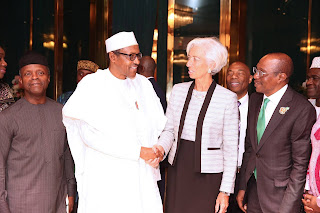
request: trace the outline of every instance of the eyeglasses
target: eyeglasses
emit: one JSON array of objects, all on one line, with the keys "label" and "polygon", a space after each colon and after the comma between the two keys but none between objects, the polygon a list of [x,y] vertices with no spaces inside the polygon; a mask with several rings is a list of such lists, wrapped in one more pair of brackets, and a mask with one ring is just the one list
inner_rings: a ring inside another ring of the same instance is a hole
[{"label": "eyeglasses", "polygon": [[[253,67],[253,74],[257,74],[258,77],[261,78],[271,73],[267,73],[257,69],[256,67]],[[281,73],[279,72],[270,72],[273,73]]]},{"label": "eyeglasses", "polygon": [[130,57],[128,58],[132,61],[134,61],[137,57],[140,61],[142,57],[142,53],[141,52],[136,54],[135,53],[129,54],[124,53],[116,51],[114,52],[117,54],[121,54],[127,56],[125,57]]}]

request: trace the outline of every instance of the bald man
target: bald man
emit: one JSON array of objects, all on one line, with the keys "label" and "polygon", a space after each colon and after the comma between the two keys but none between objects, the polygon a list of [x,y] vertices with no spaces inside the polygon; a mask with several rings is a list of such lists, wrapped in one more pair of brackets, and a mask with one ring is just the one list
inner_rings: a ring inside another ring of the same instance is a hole
[{"label": "bald man", "polygon": [[239,138],[238,161],[238,166],[236,179],[235,184],[235,193],[230,196],[230,200],[228,209],[227,213],[240,213],[243,211],[239,207],[237,203],[234,195],[237,195],[238,190],[239,186],[239,173],[241,166],[244,149],[244,144],[246,132],[247,124],[247,118],[249,98],[248,91],[249,85],[252,81],[253,76],[250,74],[250,70],[248,66],[243,63],[238,61],[231,64],[227,71],[227,78],[226,76],[227,88],[229,89],[237,94],[240,116],[240,133]]},{"label": "bald man", "polygon": [[[253,68],[254,78],[254,83],[257,92],[250,96],[248,116],[248,124],[245,145],[245,151],[243,158],[240,174],[240,188],[237,199],[240,208],[249,213],[273,213],[277,212],[284,213],[299,213],[305,182],[306,173],[311,152],[310,139],[311,129],[316,119],[316,113],[314,107],[305,97],[298,93],[288,86],[289,78],[293,71],[293,63],[290,57],[283,53],[271,53],[261,58],[257,66]],[[247,206],[243,203],[245,192],[247,197]]]},{"label": "bald man", "polygon": [[[165,112],[166,112],[167,104],[164,92],[162,90],[159,86],[157,82],[155,81],[154,77],[156,66],[156,64],[153,58],[149,56],[143,56],[140,61],[140,63],[137,70],[138,74],[145,76],[151,83],[156,93],[159,98],[164,111]],[[165,160],[160,163],[160,167],[161,179],[162,180],[158,181],[158,185],[162,201],[164,200],[165,188],[165,170],[168,166],[168,163],[166,158]]]},{"label": "bald man", "polygon": [[165,113],[167,106],[167,104],[164,92],[162,90],[159,86],[157,82],[155,81],[154,77],[156,66],[156,64],[153,58],[149,56],[143,56],[140,62],[137,73],[140,74],[144,76],[151,82],[154,89],[156,93],[159,98],[164,111]]}]

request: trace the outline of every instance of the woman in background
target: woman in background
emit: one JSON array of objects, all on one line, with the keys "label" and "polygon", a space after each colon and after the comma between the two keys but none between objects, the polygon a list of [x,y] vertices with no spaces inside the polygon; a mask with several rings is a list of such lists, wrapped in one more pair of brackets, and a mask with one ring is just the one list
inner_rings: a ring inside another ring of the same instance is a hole
[{"label": "woman in background", "polygon": [[168,154],[168,160],[171,165],[168,169],[168,181],[165,205],[166,213],[192,213],[196,212],[207,213],[224,213],[228,206],[229,194],[233,193],[237,162],[238,136],[238,127],[239,129],[237,98],[236,94],[219,85],[213,80],[212,76],[219,72],[227,64],[228,53],[226,48],[221,44],[217,38],[196,38],[189,42],[187,49],[188,60],[187,64],[189,76],[194,81],[177,84],[173,87],[166,115],[168,119],[166,126],[160,137],[157,147],[160,152]]},{"label": "woman in background", "polygon": [[5,60],[5,52],[2,46],[0,46],[0,112],[9,107],[9,105],[13,103],[14,101],[14,99],[12,91],[8,84],[6,84],[3,80],[6,70],[7,64]]}]

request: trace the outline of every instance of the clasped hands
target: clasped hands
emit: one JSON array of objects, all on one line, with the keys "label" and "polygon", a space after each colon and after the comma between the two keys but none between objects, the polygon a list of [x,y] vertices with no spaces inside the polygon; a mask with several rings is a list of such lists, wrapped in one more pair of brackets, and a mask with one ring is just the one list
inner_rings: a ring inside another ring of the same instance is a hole
[{"label": "clasped hands", "polygon": [[141,147],[140,153],[140,157],[144,160],[145,160],[146,163],[155,168],[158,167],[160,161],[162,161],[164,154],[164,150],[162,146],[158,145],[155,145],[151,148],[145,147]]}]

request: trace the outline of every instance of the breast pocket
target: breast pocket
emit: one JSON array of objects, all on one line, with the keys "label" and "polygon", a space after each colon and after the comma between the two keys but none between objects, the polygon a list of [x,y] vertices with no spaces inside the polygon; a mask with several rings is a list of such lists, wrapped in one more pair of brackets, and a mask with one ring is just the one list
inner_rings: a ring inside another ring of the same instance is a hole
[{"label": "breast pocket", "polygon": [[62,160],[63,156],[64,156],[64,152],[66,148],[66,142],[65,144],[66,138],[66,133],[64,129],[56,129],[58,130],[53,130],[51,133],[49,138],[47,138],[46,150],[46,154],[45,159],[46,157],[46,162],[49,162],[53,160]]}]

